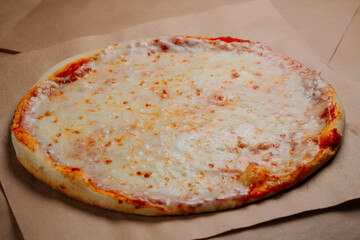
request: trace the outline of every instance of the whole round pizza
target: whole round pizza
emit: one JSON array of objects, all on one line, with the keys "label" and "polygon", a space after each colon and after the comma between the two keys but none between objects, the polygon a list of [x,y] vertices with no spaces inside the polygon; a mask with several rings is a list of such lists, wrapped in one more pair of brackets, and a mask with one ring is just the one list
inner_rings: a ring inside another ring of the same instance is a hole
[{"label": "whole round pizza", "polygon": [[108,209],[145,215],[181,215],[235,208],[278,193],[294,185],[316,170],[335,154],[341,142],[344,125],[344,115],[334,89],[316,73],[295,60],[275,53],[265,44],[227,37],[216,38],[184,36],[171,36],[131,41],[113,45],[70,58],[52,67],[23,98],[17,107],[11,128],[14,147],[19,160],[29,172],[55,189],[82,201]]}]

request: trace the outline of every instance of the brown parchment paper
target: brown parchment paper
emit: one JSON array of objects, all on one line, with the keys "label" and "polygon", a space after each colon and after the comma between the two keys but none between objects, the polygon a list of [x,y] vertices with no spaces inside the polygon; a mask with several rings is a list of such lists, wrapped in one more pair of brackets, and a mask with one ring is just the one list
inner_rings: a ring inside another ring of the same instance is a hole
[{"label": "brown parchment paper", "polygon": [[255,240],[272,240],[276,239],[287,240],[307,240],[311,239],[324,240],[337,240],[341,239],[352,240],[358,240],[360,237],[360,231],[359,227],[360,219],[360,199],[355,199],[334,207],[306,212],[301,213],[284,218],[277,219],[246,228],[237,229],[215,236],[209,239],[226,240],[238,239]]},{"label": "brown parchment paper", "polygon": [[345,76],[354,81],[360,82],[360,7],[359,7],[353,17],[352,21],[349,26],[346,32],[342,38],[337,49],[332,58],[330,62],[330,66],[338,72]]},{"label": "brown parchment paper", "polygon": [[12,54],[1,52],[1,49],[0,52],[0,58],[3,57],[9,56],[14,55]]},{"label": "brown parchment paper", "polygon": [[12,1],[6,0],[0,0],[0,39],[19,22],[28,13],[38,4],[39,4],[41,0],[10,0]]},{"label": "brown parchment paper", "polygon": [[112,42],[140,37],[171,34],[210,35],[214,36],[228,35],[266,42],[278,51],[295,58],[313,68],[324,72],[339,94],[346,110],[351,109],[348,120],[357,132],[359,127],[359,99],[352,99],[360,85],[352,81],[348,81],[327,69],[323,61],[314,54],[287,23],[278,14],[268,1],[253,1],[247,3],[229,6],[176,18],[164,19],[128,28],[116,34],[101,36],[84,37],[59,44],[52,47],[0,59],[2,108],[1,125],[0,177],[11,206],[25,239],[75,239],[79,238],[96,239],[186,239],[210,236],[232,229],[251,226],[255,224],[305,211],[328,207],[351,199],[358,198],[360,194],[359,171],[359,163],[355,158],[360,154],[357,145],[360,138],[347,127],[342,147],[334,159],[318,173],[292,190],[269,199],[239,209],[215,213],[181,217],[143,217],[106,211],[74,200],[52,190],[26,172],[17,161],[9,137],[9,127],[13,112],[21,98],[46,69],[65,58],[87,50],[100,47]]},{"label": "brown parchment paper", "polygon": [[[174,0],[133,0],[129,1],[123,0],[90,0],[49,0],[43,1],[0,40],[0,48],[15,50],[20,52],[46,47],[67,40],[82,36],[100,34],[106,34],[111,32],[118,31],[130,26],[167,17],[173,17],[180,16],[191,13],[195,13],[221,6],[249,1],[250,0],[184,0],[180,1]],[[25,1],[23,0],[13,0],[16,1]]]},{"label": "brown parchment paper", "polygon": [[360,0],[313,0],[309,1],[305,0],[303,1],[289,0],[271,0],[274,6],[288,22],[313,48],[313,50],[326,60],[330,60],[330,59],[346,29],[350,22],[352,17],[356,10],[360,5]]},{"label": "brown parchment paper", "polygon": [[[42,2],[0,40],[0,47],[20,51],[26,51],[49,46],[59,42],[87,35],[102,34],[120,30],[133,25],[168,17],[180,16],[186,14],[195,14],[201,11],[208,10],[218,7],[236,3],[245,2],[250,0],[185,0],[181,1],[173,0],[159,0],[155,2],[148,0],[135,0],[131,1],[121,0],[109,0],[105,3],[101,0],[64,0],[60,1],[54,0],[47,0]],[[322,57],[329,60],[350,21],[351,17],[360,4],[359,0],[305,0],[301,1],[295,0],[272,0],[273,5],[281,14],[313,48]]]},{"label": "brown parchment paper", "polygon": [[22,240],[23,238],[20,230],[8,204],[7,201],[2,185],[0,183],[0,224],[1,228],[0,235],[0,239],[13,240]]}]

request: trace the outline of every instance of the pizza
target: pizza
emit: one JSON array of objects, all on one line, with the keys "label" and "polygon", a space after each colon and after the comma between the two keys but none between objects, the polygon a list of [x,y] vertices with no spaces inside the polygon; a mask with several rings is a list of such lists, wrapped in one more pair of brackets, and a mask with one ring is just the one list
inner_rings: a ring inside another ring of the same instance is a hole
[{"label": "pizza", "polygon": [[23,98],[16,109],[11,127],[13,144],[19,161],[33,175],[53,188],[69,196],[90,204],[117,211],[145,215],[182,215],[236,208],[281,192],[299,182],[315,171],[335,154],[341,142],[345,120],[344,113],[334,89],[314,71],[304,66],[297,61],[273,52],[266,44],[228,37],[169,36],[149,39],[141,39],[112,45],[67,59],[48,70]]}]

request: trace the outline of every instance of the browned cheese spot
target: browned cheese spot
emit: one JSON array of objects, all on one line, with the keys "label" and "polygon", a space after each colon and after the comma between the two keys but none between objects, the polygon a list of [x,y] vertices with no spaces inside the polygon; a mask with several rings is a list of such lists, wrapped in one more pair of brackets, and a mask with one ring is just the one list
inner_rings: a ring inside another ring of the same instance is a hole
[{"label": "browned cheese spot", "polygon": [[200,89],[197,88],[196,91],[196,95],[199,96],[200,96]]},{"label": "browned cheese spot", "polygon": [[252,74],[255,76],[261,76],[263,75],[259,72],[257,72]]},{"label": "browned cheese spot", "polygon": [[235,79],[235,78],[239,78],[240,76],[237,72],[233,72],[232,74],[232,78]]},{"label": "browned cheese spot", "polygon": [[161,44],[161,49],[165,52],[170,48],[165,44]]}]

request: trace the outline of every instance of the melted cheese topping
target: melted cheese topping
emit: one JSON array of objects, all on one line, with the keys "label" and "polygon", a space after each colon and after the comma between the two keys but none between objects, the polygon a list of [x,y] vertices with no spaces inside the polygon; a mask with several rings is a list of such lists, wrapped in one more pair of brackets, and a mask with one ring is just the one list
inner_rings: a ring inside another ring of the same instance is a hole
[{"label": "melted cheese topping", "polygon": [[141,199],[161,200],[169,204],[182,202],[190,205],[205,201],[243,196],[247,195],[255,180],[249,172],[252,166],[263,169],[276,176],[285,177],[302,165],[312,161],[319,151],[315,140],[325,125],[325,121],[320,117],[330,102],[330,97],[325,94],[327,85],[311,71],[295,62],[272,53],[265,45],[257,43],[228,43],[220,41],[179,37],[130,42],[105,48],[98,57],[77,70],[78,73],[89,67],[93,70],[72,83],[57,86],[52,79],[42,83],[51,94],[44,93],[32,98],[32,111],[25,116],[24,125],[52,159],[59,165],[82,168],[95,183],[100,188],[134,196]]}]

